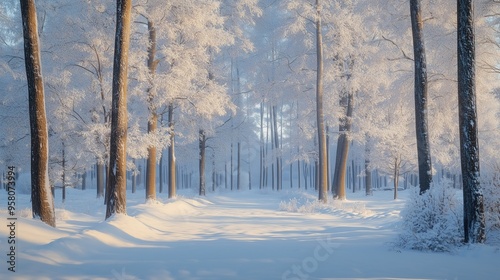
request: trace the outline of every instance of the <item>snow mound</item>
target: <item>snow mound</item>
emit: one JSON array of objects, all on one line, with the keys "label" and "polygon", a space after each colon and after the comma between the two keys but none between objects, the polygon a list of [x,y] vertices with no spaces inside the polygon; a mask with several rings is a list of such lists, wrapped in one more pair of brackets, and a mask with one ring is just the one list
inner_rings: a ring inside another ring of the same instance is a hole
[{"label": "snow mound", "polygon": [[285,201],[281,201],[278,210],[295,213],[330,213],[343,214],[351,216],[368,217],[374,215],[374,212],[366,208],[365,204],[359,201],[337,200],[330,199],[327,203],[320,202],[317,198],[307,193],[301,192],[296,192],[291,195],[293,196]]}]

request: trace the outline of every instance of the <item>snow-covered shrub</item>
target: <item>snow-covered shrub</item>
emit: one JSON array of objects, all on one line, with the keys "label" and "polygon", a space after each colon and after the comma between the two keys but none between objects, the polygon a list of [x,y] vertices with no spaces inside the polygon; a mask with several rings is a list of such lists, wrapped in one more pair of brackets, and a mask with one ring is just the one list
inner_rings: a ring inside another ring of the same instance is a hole
[{"label": "snow-covered shrub", "polygon": [[292,198],[288,201],[281,201],[279,206],[279,210],[282,211],[298,213],[315,213],[316,211],[316,206],[317,204],[315,200],[311,200],[301,197],[300,199],[295,197],[293,198]]},{"label": "snow-covered shrub", "polygon": [[493,176],[492,180],[486,180],[482,182],[484,199],[485,210],[486,234],[487,241],[494,241],[498,242],[500,238],[500,174]]},{"label": "snow-covered shrub", "polygon": [[457,197],[457,191],[450,187],[448,183],[443,185],[436,185],[420,196],[418,188],[412,188],[412,192],[401,214],[402,219],[401,230],[396,243],[397,247],[408,249],[438,251],[452,251],[454,247],[461,246],[463,238],[463,204]]}]

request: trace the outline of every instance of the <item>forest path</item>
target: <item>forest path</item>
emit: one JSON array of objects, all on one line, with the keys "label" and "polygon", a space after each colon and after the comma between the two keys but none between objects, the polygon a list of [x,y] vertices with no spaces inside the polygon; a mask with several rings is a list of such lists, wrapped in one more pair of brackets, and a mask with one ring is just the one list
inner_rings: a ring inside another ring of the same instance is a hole
[{"label": "forest path", "polygon": [[[486,279],[477,276],[467,269],[471,262],[487,275],[496,267],[494,257],[477,261],[473,252],[455,255],[414,252],[401,252],[391,249],[391,243],[396,236],[400,210],[405,199],[394,201],[390,192],[376,192],[371,198],[360,194],[351,195],[347,202],[332,201],[325,205],[316,202],[316,194],[312,192],[284,191],[280,192],[262,191],[215,192],[201,198],[191,192],[183,193],[175,199],[144,203],[144,193],[128,194],[128,216],[118,214],[105,222],[102,201],[96,201],[94,192],[70,190],[63,210],[59,208],[58,228],[54,229],[27,217],[20,217],[17,254],[18,272],[6,275],[6,269],[0,270],[0,279],[177,279],[181,280],[208,279],[220,280],[231,279],[457,279]],[[29,196],[21,197],[19,203],[29,205]],[[0,228],[1,235],[8,234]]]}]

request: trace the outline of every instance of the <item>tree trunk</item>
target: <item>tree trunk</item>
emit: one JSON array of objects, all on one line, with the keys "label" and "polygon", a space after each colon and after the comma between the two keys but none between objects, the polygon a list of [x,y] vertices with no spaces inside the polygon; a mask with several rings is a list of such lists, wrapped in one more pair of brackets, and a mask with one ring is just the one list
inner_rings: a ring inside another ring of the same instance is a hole
[{"label": "tree trunk", "polygon": [[464,224],[464,234],[466,243],[484,243],[485,239],[485,222],[483,192],[480,183],[480,176],[479,153],[475,86],[475,53],[473,9],[473,5],[472,0],[457,0],[457,14],[458,30],[457,34],[458,62],[458,89],[459,111],[460,148],[461,156],[461,165],[463,180]]},{"label": "tree trunk", "polygon": [[[132,181],[131,192],[134,193],[136,192],[137,182],[137,177],[136,170],[133,170],[131,178]],[[134,166],[136,165],[136,161],[134,158],[133,161]]]},{"label": "tree trunk", "polygon": [[340,135],[339,136],[337,146],[337,153],[335,167],[335,171],[333,181],[334,197],[342,200],[346,198],[345,184],[346,176],[347,163],[349,148],[349,144],[348,133],[351,129],[351,122],[353,110],[353,93],[347,93],[341,100],[341,106],[346,108],[345,114],[340,120],[339,131]]},{"label": "tree trunk", "polygon": [[241,186],[241,143],[242,142],[238,141],[237,146],[237,190],[240,190]]},{"label": "tree trunk", "polygon": [[97,186],[97,198],[105,197],[104,196],[104,188],[105,190],[104,183],[104,173],[105,167],[103,163],[99,163],[99,161],[96,166],[97,170],[96,174]]},{"label": "tree trunk", "polygon": [[164,175],[163,168],[163,149],[160,153],[159,166],[159,192],[162,193],[163,193],[163,173]]},{"label": "tree trunk", "polygon": [[199,194],[200,196],[204,196],[206,195],[205,178],[205,165],[206,143],[206,137],[205,133],[203,129],[200,129],[199,132]]},{"label": "tree trunk", "polygon": [[66,166],[65,149],[65,145],[63,141],[62,144],[62,201],[63,205],[65,203],[66,195]]},{"label": "tree trunk", "polygon": [[277,118],[277,107],[278,106],[274,105],[271,108],[272,112],[273,124],[273,132],[274,148],[276,159],[276,190],[278,190],[282,189],[282,175],[281,156],[281,152],[279,142],[279,136],[277,124],[278,123]]},{"label": "tree trunk", "polygon": [[259,185],[259,189],[262,189],[264,184],[264,133],[263,122],[264,110],[263,101],[261,101],[260,104],[260,160]]},{"label": "tree trunk", "polygon": [[234,187],[233,186],[233,144],[231,140],[230,151],[230,188],[232,191]]},{"label": "tree trunk", "polygon": [[107,186],[108,199],[107,204],[106,219],[116,213],[126,214],[126,162],[127,118],[127,93],[128,55],[130,36],[131,6],[132,6],[131,0],[117,0],[117,11],[113,75],[112,98],[111,136],[110,143],[110,156]]},{"label": "tree trunk", "polygon": [[317,126],[318,140],[318,152],[319,156],[318,169],[318,181],[316,182],[319,190],[319,200],[326,203],[327,202],[328,182],[328,177],[326,147],[326,137],[324,121],[323,102],[323,51],[322,34],[321,11],[321,4],[319,0],[316,0],[317,17],[316,20],[316,40],[317,62],[316,101]]},{"label": "tree trunk", "polygon": [[173,113],[174,107],[173,109],[173,104],[170,104],[168,111],[168,119],[170,131],[170,145],[168,149],[168,155],[169,165],[168,174],[169,178],[168,191],[168,198],[172,198],[176,197],[176,169],[175,146],[175,137],[174,128]]},{"label": "tree trunk", "polygon": [[56,227],[55,217],[54,204],[50,188],[48,173],[48,131],[45,107],[44,85],[42,76],[39,40],[38,34],[36,8],[34,0],[21,0],[20,5],[23,25],[24,47],[25,63],[27,82],[28,86],[31,148],[31,191],[32,213],[34,218],[39,218],[44,222],[53,227]]},{"label": "tree trunk", "polygon": [[355,162],[356,161],[352,160],[352,168],[351,166],[352,172],[352,183],[353,193],[355,193],[356,189],[356,173]]},{"label": "tree trunk", "polygon": [[[146,170],[146,200],[156,200],[156,150],[157,150],[155,146],[149,146],[148,149],[148,156]],[[154,133],[157,128],[157,116],[154,112],[150,117],[148,124],[148,133]]]},{"label": "tree trunk", "polygon": [[423,22],[421,10],[420,0],[410,0],[411,19],[414,55],[414,67],[415,71],[414,80],[416,134],[418,159],[418,163],[420,183],[420,192],[421,194],[430,188],[432,181],[432,170],[430,148],[428,132],[428,112],[427,74],[426,57],[423,36]]},{"label": "tree trunk", "polygon": [[395,157],[394,170],[394,174],[393,172],[394,180],[394,200],[398,199],[397,198],[399,182],[400,163],[400,159],[396,158]]},{"label": "tree trunk", "polygon": [[86,184],[87,172],[85,169],[82,174],[82,190],[86,190]]},{"label": "tree trunk", "polygon": [[[149,43],[147,64],[150,77],[148,92],[148,107],[149,111],[148,128],[148,134],[153,134],[156,132],[157,128],[158,115],[157,115],[154,97],[156,96],[154,81],[154,78],[158,62],[155,58],[156,56],[156,30],[152,21],[148,19]],[[146,200],[156,200],[156,147],[151,145],[148,149],[148,156],[146,170]]]},{"label": "tree trunk", "polygon": [[370,148],[369,143],[370,139],[368,135],[366,136],[365,151],[365,192],[367,196],[373,195],[372,190],[372,174],[370,164]]},{"label": "tree trunk", "polygon": [[300,160],[301,159],[297,160],[297,165],[298,181],[298,187],[300,190],[301,186],[301,175],[300,164]]}]

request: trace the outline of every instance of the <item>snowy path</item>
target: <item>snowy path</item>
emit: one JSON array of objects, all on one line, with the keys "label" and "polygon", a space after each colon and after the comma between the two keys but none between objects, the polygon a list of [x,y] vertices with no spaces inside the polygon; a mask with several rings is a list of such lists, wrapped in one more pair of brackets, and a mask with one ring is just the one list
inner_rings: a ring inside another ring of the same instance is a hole
[{"label": "snowy path", "polygon": [[[109,222],[102,222],[104,208],[99,200],[92,204],[94,192],[71,190],[65,205],[58,205],[58,229],[53,229],[31,219],[21,218],[18,227],[17,273],[8,272],[5,264],[1,267],[0,279],[215,279],[454,279],[496,279],[500,252],[488,246],[464,249],[454,254],[435,254],[392,250],[389,243],[395,238],[398,215],[405,201],[392,201],[390,192],[377,192],[373,198],[355,194],[349,201],[342,203],[336,202],[324,207],[316,204],[307,205],[305,199],[315,200],[315,194],[251,191],[209,194],[207,198],[180,198],[162,203],[142,204],[144,193],[129,195],[128,216],[116,216]],[[307,213],[279,211],[280,201],[289,201],[295,197],[298,206],[303,206]],[[29,198],[19,196],[20,203],[28,205]],[[1,228],[0,236],[7,236],[6,228]],[[5,237],[0,242],[5,249]],[[5,218],[5,211],[0,218]]]}]

